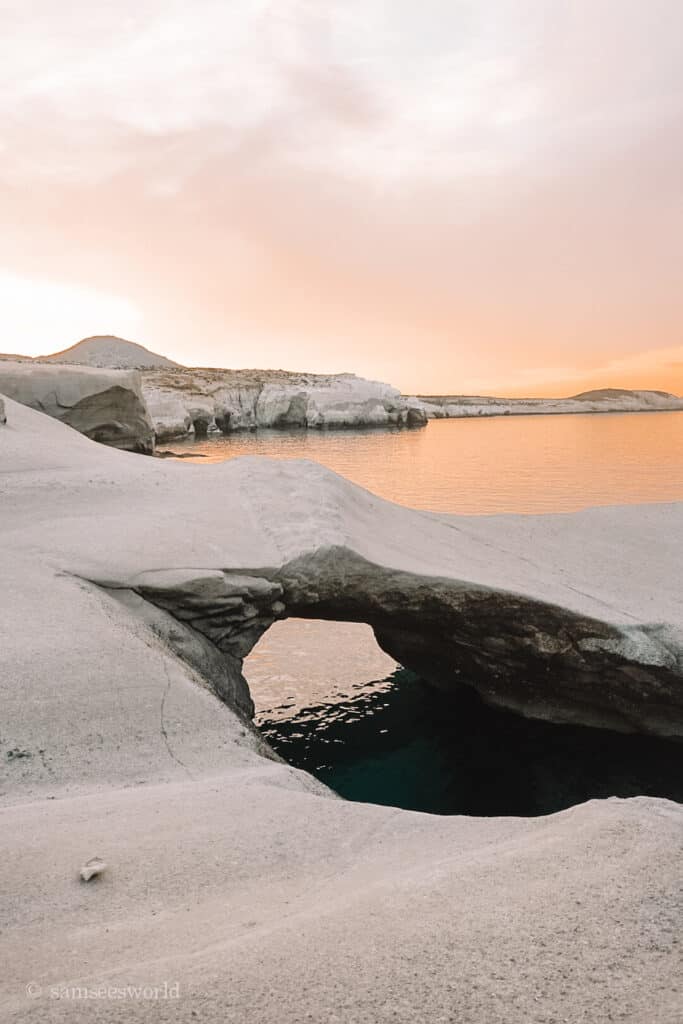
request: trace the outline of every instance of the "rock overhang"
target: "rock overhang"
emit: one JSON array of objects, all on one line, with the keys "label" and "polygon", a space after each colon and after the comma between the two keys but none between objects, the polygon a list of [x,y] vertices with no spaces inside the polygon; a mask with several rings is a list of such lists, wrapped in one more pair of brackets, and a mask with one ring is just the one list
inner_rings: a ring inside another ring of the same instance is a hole
[{"label": "rock overhang", "polygon": [[472,686],[485,702],[532,718],[664,736],[683,736],[683,646],[674,629],[662,624],[616,624],[531,597],[452,578],[423,576],[373,563],[347,548],[331,545],[278,566],[235,570],[180,569],[144,572],[127,582],[131,589],[203,635],[239,665],[274,621],[289,617],[364,622],[372,627],[379,645],[398,662],[444,690]]}]

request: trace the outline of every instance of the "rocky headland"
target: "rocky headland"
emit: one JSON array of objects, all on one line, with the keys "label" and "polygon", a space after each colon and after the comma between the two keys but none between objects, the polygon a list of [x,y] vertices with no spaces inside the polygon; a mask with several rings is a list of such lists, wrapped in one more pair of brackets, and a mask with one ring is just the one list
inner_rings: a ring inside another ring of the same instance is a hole
[{"label": "rocky headland", "polygon": [[158,442],[191,435],[202,436],[214,431],[226,432],[264,428],[320,428],[329,429],[398,426],[413,427],[425,425],[427,418],[419,403],[403,397],[398,390],[387,384],[364,379],[352,374],[321,375],[271,370],[182,369],[150,370],[142,374],[142,389],[153,420]]},{"label": "rocky headland", "polygon": [[[127,449],[151,451],[156,442],[263,428],[336,429],[378,427],[424,427],[430,419],[497,416],[664,411],[683,410],[683,398],[661,391],[608,388],[559,399],[518,399],[456,395],[406,397],[394,386],[345,373],[327,375],[277,370],[242,370],[185,367],[140,345],[112,336],[93,336],[65,350],[35,359],[0,355],[0,386],[12,397],[69,423],[93,438]],[[118,372],[116,382],[110,377],[109,397],[104,399],[106,375]],[[50,366],[54,366],[56,390],[51,388]],[[139,409],[141,397],[146,411]]]},{"label": "rocky headland", "polygon": [[634,390],[615,388],[604,388],[585,392],[566,398],[508,398],[458,395],[444,396],[420,396],[416,399],[428,419],[455,418],[482,416],[570,414],[666,411],[683,411],[683,398],[667,392],[646,389]]},{"label": "rocky headland", "polygon": [[[243,370],[186,368],[135,343],[111,336],[97,336],[83,340],[65,351],[33,359],[22,359],[25,371],[18,370],[16,357],[0,356],[0,372],[8,383],[4,390],[14,398],[54,415],[62,409],[61,403],[43,401],[50,376],[47,364],[61,364],[58,379],[63,387],[67,379],[73,380],[72,390],[78,391],[81,373],[91,389],[95,370],[129,372],[127,377],[119,375],[120,385],[128,390],[134,370],[141,374],[133,386],[138,395],[142,392],[157,441],[267,427],[272,428],[310,428],[329,429],[397,426],[417,427],[426,425],[427,417],[418,401],[406,398],[393,386],[347,373],[326,375],[275,370]],[[45,368],[36,373],[36,395],[32,394],[26,375],[31,368]],[[120,419],[121,409],[112,409],[112,419]]]},{"label": "rocky headland", "polygon": [[[416,512],[387,503],[315,464],[246,458],[207,466],[148,459],[102,447],[37,411],[6,400],[6,423],[0,427],[2,692],[0,852],[2,1003],[8,1020],[74,1020],[74,999],[60,993],[133,985],[178,985],[178,998],[153,1007],[183,1022],[342,1020],[376,1022],[450,1019],[528,1024],[529,1020],[673,1021],[679,1005],[680,861],[683,844],[683,808],[656,798],[595,801],[537,819],[441,817],[340,800],[310,777],[276,760],[250,724],[250,694],[241,673],[241,659],[274,620],[296,615],[370,622],[382,646],[444,687],[475,686],[486,701],[558,722],[579,721],[666,735],[683,734],[682,504],[595,509],[572,515],[465,517]],[[94,998],[77,1004],[78,1019],[104,1019],[111,1005]],[[126,1020],[149,1020],[149,1001],[126,1001]],[[106,867],[88,884],[78,878],[82,866],[96,861]]]}]

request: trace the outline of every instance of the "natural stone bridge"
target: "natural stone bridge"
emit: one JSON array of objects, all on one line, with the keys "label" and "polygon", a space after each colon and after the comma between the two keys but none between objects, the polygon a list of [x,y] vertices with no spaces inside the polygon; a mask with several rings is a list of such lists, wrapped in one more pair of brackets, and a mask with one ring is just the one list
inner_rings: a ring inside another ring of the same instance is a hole
[{"label": "natural stone bridge", "polygon": [[[139,458],[97,446],[61,425],[9,403],[8,425],[2,428],[6,462],[22,469],[5,475],[6,560],[53,566],[58,576],[120,597],[161,635],[167,648],[198,672],[206,685],[244,713],[252,711],[251,698],[241,672],[242,660],[274,620],[293,616],[369,623],[381,647],[405,666],[440,687],[471,686],[488,702],[531,717],[668,736],[683,736],[683,503],[592,509],[569,515],[519,516],[447,516],[411,510],[380,499],[313,462],[243,458],[205,467]],[[44,513],[46,526],[27,534],[25,524],[44,505],[29,501],[34,471],[40,481],[57,472]],[[12,505],[14,491],[29,503],[24,514]]]},{"label": "natural stone bridge", "polygon": [[[421,575],[373,563],[344,547],[331,545],[287,562],[279,567],[230,570],[164,570],[139,574],[118,596],[135,606],[181,657],[189,658],[223,699],[248,713],[252,711],[248,688],[241,674],[242,660],[274,620],[291,616],[368,623],[373,629],[379,645],[403,665],[440,687],[473,686],[485,702],[548,721],[585,724],[622,731],[674,735],[683,734],[683,659],[672,629],[663,624],[618,624],[527,596],[450,578]],[[168,613],[185,629],[170,628],[157,609]],[[222,666],[214,653],[223,652]]]}]

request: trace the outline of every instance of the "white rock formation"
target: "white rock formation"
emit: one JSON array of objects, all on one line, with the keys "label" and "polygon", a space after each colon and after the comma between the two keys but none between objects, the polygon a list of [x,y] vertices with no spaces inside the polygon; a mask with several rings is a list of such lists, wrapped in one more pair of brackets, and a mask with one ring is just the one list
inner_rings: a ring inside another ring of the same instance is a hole
[{"label": "white rock formation", "polygon": [[147,389],[144,396],[153,426],[156,442],[165,441],[186,436],[194,431],[193,421],[189,410],[183,401],[169,393],[151,393]]},{"label": "white rock formation", "polygon": [[[681,724],[680,691],[668,686],[663,661],[680,682],[683,508],[678,504],[605,509],[564,516],[467,518],[418,513],[382,501],[313,464],[244,459],[209,466],[145,459],[95,445],[66,426],[10,401],[0,443],[0,565],[0,696],[3,710],[0,737],[0,1001],[6,1021],[110,1019],[114,999],[132,1024],[154,1013],[185,1023],[340,1021],[391,1022],[581,1020],[674,1021],[680,1007],[680,853],[683,807],[657,798],[596,801],[539,819],[440,817],[341,801],[304,774],[272,759],[239,710],[238,650],[271,619],[303,610],[370,618],[390,611],[409,637],[436,622],[458,657],[476,645],[507,666],[510,650],[495,644],[518,636],[533,656],[562,640],[566,654],[583,642],[611,669],[629,662],[634,682],[631,705],[615,704],[632,725]],[[565,708],[596,704],[614,681],[600,674],[561,690]],[[80,886],[75,869],[96,852],[109,867],[92,888]],[[126,986],[147,986],[150,997],[136,996]],[[560,698],[546,676],[547,689],[554,709]],[[510,682],[504,670],[497,687],[504,694]]]},{"label": "white rock formation", "polygon": [[456,418],[480,416],[571,414],[622,412],[683,411],[683,398],[666,392],[647,390],[631,390],[611,388],[586,392],[569,398],[552,399],[548,398],[518,399],[475,396],[424,396],[414,399],[429,419]]},{"label": "white rock formation", "polygon": [[153,427],[142,394],[139,374],[133,371],[102,370],[85,367],[71,367],[25,362],[1,361],[0,366],[0,392],[16,401],[47,414],[69,425],[90,438],[112,446],[139,452],[152,452],[155,448]]},{"label": "white rock formation", "polygon": [[152,352],[143,346],[117,337],[105,335],[86,338],[65,350],[38,358],[42,361],[84,365],[101,368],[138,369],[161,368],[172,368],[180,365],[167,358]]},{"label": "white rock formation", "polygon": [[402,426],[419,426],[427,422],[419,402],[403,398],[398,390],[384,383],[366,380],[350,374],[327,376],[270,371],[197,370],[150,371],[143,375],[143,390],[154,422],[158,441],[163,441],[195,431],[198,435],[213,430],[229,431],[270,427],[336,428],[397,425]]}]

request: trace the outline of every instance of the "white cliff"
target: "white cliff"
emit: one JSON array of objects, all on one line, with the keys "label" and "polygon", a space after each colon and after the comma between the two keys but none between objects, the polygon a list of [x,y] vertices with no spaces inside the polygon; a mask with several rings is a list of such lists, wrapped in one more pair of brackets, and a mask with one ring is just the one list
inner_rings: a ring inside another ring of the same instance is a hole
[{"label": "white cliff", "polygon": [[336,428],[378,426],[419,426],[427,422],[419,402],[402,397],[398,390],[389,385],[348,374],[326,376],[275,371],[244,371],[189,369],[177,369],[170,371],[150,371],[143,374],[143,391],[155,425],[157,439],[162,441],[194,432],[198,435],[217,430],[225,432],[266,427]]},{"label": "white cliff", "polygon": [[[404,642],[409,657],[424,657],[415,638],[427,629],[451,646],[451,665],[476,649],[501,670],[487,697],[510,696],[532,713],[615,714],[629,728],[681,729],[682,505],[601,509],[565,516],[467,518],[420,513],[389,504],[314,464],[242,459],[206,466],[148,459],[102,447],[34,410],[7,400],[7,423],[0,434],[0,636],[0,920],[0,1004],[7,1022],[102,1020],[118,1015],[135,1024],[159,1015],[183,1023],[347,1021],[400,1024],[437,1021],[674,1020],[680,1004],[680,854],[683,808],[661,798],[605,799],[536,819],[442,817],[340,800],[309,777],[274,759],[248,723],[249,697],[239,673],[240,656],[271,620],[291,614],[337,615],[377,622],[389,646]],[[509,668],[521,664],[559,663],[559,685],[548,672],[533,673],[529,688],[512,685]],[[96,856],[107,868],[87,884],[78,874]],[[150,997],[127,995],[129,985],[147,987]]]}]

